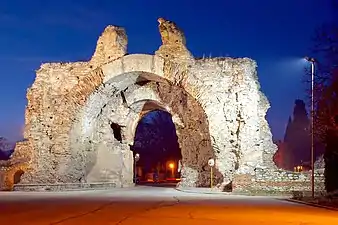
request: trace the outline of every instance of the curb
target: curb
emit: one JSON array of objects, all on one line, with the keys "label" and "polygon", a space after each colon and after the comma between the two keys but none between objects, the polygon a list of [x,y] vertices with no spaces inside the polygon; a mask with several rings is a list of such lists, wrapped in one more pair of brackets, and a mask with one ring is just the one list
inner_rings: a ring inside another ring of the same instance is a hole
[{"label": "curb", "polygon": [[222,192],[220,191],[218,192],[214,191],[216,192],[209,191],[211,192],[200,191],[188,190],[177,188],[174,189],[181,192],[189,193],[202,194],[222,195],[229,195],[232,193],[226,192]]},{"label": "curb", "polygon": [[300,204],[306,205],[310,206],[324,209],[334,211],[338,211],[338,208],[331,207],[318,204],[314,203],[307,202],[299,200],[291,199],[285,199],[283,200],[287,201]]},{"label": "curb", "polygon": [[[84,192],[89,191],[95,191],[114,190],[128,190],[138,188],[135,186],[115,187],[113,186],[100,186],[102,185],[95,186],[89,187],[91,186],[77,187],[63,187],[61,184],[60,186],[56,185],[48,185],[50,186],[44,185],[39,186],[33,185],[29,185],[25,186],[22,186],[18,188],[13,188],[15,189],[7,192],[14,192],[18,193],[23,192],[38,192],[42,193],[47,192],[56,192],[54,193],[61,192],[75,192],[80,191]],[[0,192],[4,192],[6,191],[2,191]]]},{"label": "curb", "polygon": [[267,197],[274,198],[280,200],[284,200],[290,197],[292,196],[279,195],[255,195],[243,193],[225,192],[217,191],[219,192],[214,191],[216,192],[209,191],[211,192],[200,191],[188,190],[178,188],[174,188],[178,191],[187,193],[204,194],[219,195],[236,196],[245,196],[262,197]]}]

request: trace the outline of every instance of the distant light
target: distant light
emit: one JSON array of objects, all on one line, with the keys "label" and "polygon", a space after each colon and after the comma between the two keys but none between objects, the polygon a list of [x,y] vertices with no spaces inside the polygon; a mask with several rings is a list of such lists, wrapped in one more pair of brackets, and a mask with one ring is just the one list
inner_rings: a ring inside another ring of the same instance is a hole
[{"label": "distant light", "polygon": [[135,162],[137,162],[140,158],[140,154],[136,153],[138,154],[135,154]]},{"label": "distant light", "polygon": [[174,168],[174,164],[172,163],[170,163],[169,166],[170,169],[173,169]]}]

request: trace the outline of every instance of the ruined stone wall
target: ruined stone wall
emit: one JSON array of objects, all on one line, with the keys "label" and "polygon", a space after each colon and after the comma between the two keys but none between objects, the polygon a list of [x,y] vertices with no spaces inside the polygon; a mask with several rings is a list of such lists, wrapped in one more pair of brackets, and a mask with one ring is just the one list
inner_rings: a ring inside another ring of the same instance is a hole
[{"label": "ruined stone wall", "polygon": [[[131,79],[135,76],[144,80],[144,74],[135,72],[128,74],[123,74],[110,80],[89,98],[87,105],[79,116],[79,123],[74,127],[72,137],[74,137],[72,144],[72,149],[74,157],[71,161],[79,161],[80,163],[69,166],[65,166],[65,172],[72,171],[74,181],[82,177],[87,182],[113,182],[119,185],[130,183],[132,179],[132,155],[129,146],[133,141],[136,126],[142,115],[150,110],[160,109],[165,110],[172,114],[177,131],[178,140],[181,148],[184,165],[182,181],[182,186],[206,186],[209,182],[209,173],[207,167],[207,163],[208,159],[214,157],[208,130],[208,124],[203,110],[192,96],[186,93],[182,88],[173,85],[164,80],[147,75],[148,82],[145,84],[132,83],[124,87],[122,92],[119,86],[121,77]],[[115,139],[110,124],[112,123],[117,124],[121,127],[122,141]],[[221,183],[223,178],[220,173],[216,173]]]},{"label": "ruined stone wall", "polygon": [[[297,172],[289,171],[280,168],[276,169],[272,167],[261,167],[255,169],[254,173],[248,174],[235,174],[233,182],[233,190],[235,193],[258,194],[278,194],[282,193],[287,194],[291,194],[296,197],[300,195],[301,196],[311,195],[312,187],[312,172],[310,171]],[[316,196],[321,196],[326,194],[325,184],[324,167],[325,166],[323,157],[319,157],[313,166],[315,167],[314,174],[314,190]]]},{"label": "ruined stone wall", "polygon": [[[25,137],[28,141],[30,148],[29,168],[22,178],[21,184],[34,184],[99,183],[103,182],[111,183],[115,186],[127,186],[132,184],[132,154],[128,147],[133,141],[136,127],[141,115],[148,110],[144,108],[151,100],[159,107],[164,108],[173,115],[183,156],[182,181],[181,186],[205,186],[209,178],[206,165],[208,158],[214,158],[216,162],[216,181],[221,188],[231,183],[235,174],[252,174],[254,169],[263,165],[273,168],[272,155],[276,150],[265,116],[269,103],[260,88],[256,72],[256,62],[247,58],[229,58],[195,59],[186,47],[183,32],[172,22],[159,18],[162,45],[154,55],[126,55],[127,38],[123,28],[108,26],[100,37],[93,58],[88,62],[43,64],[37,72],[36,80],[27,93],[28,103],[26,111],[26,122]],[[112,122],[118,124],[122,131],[122,140],[116,140],[110,126]],[[148,85],[140,85],[140,81],[148,81]]]},{"label": "ruined stone wall", "polygon": [[272,135],[265,117],[267,111],[270,106],[268,100],[261,91],[256,72],[256,64],[253,60],[246,58],[217,58],[196,60],[192,58],[191,54],[185,47],[185,39],[183,34],[179,29],[175,28],[175,24],[160,20],[160,30],[163,44],[155,54],[165,59],[164,71],[171,71],[164,74],[170,75],[169,79],[175,84],[181,86],[199,102],[207,115],[209,122],[209,130],[216,161],[216,167],[224,177],[221,187],[231,183],[234,173],[251,173],[258,166],[265,165],[271,168],[275,168],[272,158],[277,149],[272,140]]},{"label": "ruined stone wall", "polygon": [[[168,103],[168,107],[172,115],[176,115],[180,119],[180,123],[175,123],[179,144],[181,149],[183,166],[181,173],[182,176],[180,185],[188,187],[207,187],[210,183],[210,168],[208,165],[208,159],[216,157],[212,146],[211,145],[211,139],[209,131],[209,124],[205,112],[199,103],[190,95],[186,91],[182,91],[183,89],[176,86],[156,83],[152,83],[152,87],[158,94],[161,100]],[[215,183],[222,183],[224,177],[217,169],[215,172]]]},{"label": "ruined stone wall", "polygon": [[197,61],[190,67],[188,75],[185,82],[184,87],[192,93],[201,104],[205,112],[208,116],[210,133],[216,160],[216,166],[225,178],[223,186],[232,182],[234,172],[241,173],[251,173],[257,166],[268,165],[273,168],[272,156],[276,150],[275,146],[272,142],[272,136],[265,117],[266,112],[269,107],[269,103],[263,93],[261,93],[256,73],[256,63],[250,59],[244,58],[232,59],[234,58],[216,58],[212,59],[202,59]]},{"label": "ruined stone wall", "polygon": [[13,185],[21,180],[21,176],[22,172],[27,171],[30,167],[31,166],[29,161],[34,153],[32,153],[32,149],[29,141],[22,141],[24,142],[20,142],[16,143],[16,149],[17,149],[13,154],[9,160],[5,161],[0,160],[0,191],[6,191],[11,190],[13,189]]},{"label": "ruined stone wall", "polygon": [[[102,53],[102,37],[99,37],[98,44],[92,61],[88,62],[62,63],[48,63],[41,65],[40,69],[36,71],[36,78],[32,86],[27,92],[27,98],[28,102],[25,114],[25,131],[24,136],[29,142],[32,154],[29,158],[29,166],[22,178],[21,184],[46,184],[66,181],[59,177],[55,171],[59,170],[60,165],[69,158],[70,154],[69,150],[70,146],[69,136],[71,127],[76,119],[76,114],[85,103],[87,98],[102,82],[102,70],[97,67],[107,60],[113,60],[124,55],[125,46],[115,44],[111,44],[103,50],[108,51],[107,55]],[[103,33],[108,34],[115,33],[114,27],[108,26]],[[123,29],[117,28],[119,33],[123,35]],[[113,36],[111,43],[115,42],[117,37]],[[20,146],[17,146],[16,151],[20,151]],[[96,59],[100,56],[102,56],[101,60]]]},{"label": "ruined stone wall", "polygon": [[[240,173],[236,173],[233,180],[232,187],[233,192],[237,193],[248,194],[254,195],[261,194],[277,195],[282,193],[285,194],[289,194],[295,197],[304,196],[311,196],[312,186],[312,171],[306,171],[298,172],[290,171],[279,168],[276,169],[275,167],[264,166],[262,167],[258,167],[251,173],[242,174]],[[319,157],[314,164],[314,190],[316,196],[321,196],[326,194],[325,183],[325,178],[324,173],[325,169],[325,165],[323,157]]]},{"label": "ruined stone wall", "polygon": [[31,143],[34,154],[31,158],[31,171],[23,176],[23,183],[39,182],[44,183],[52,183],[59,179],[53,174],[61,161],[68,157],[69,139],[68,141],[69,128],[76,119],[74,116],[75,112],[84,104],[86,97],[86,93],[90,93],[94,90],[96,85],[102,82],[100,75],[100,70],[94,70],[86,63],[69,63],[65,64],[59,63],[53,64],[44,64],[37,72],[36,80],[27,93],[28,102],[28,106],[26,110],[26,119],[25,136]]},{"label": "ruined stone wall", "polygon": [[[294,192],[300,192],[311,193],[311,171],[301,172],[295,172],[287,171],[280,169],[276,170],[272,170],[260,168],[257,168],[254,174],[239,174],[235,175],[233,182],[233,192],[238,193],[255,195],[260,194],[278,194],[282,193],[287,194],[291,194]],[[325,183],[324,172],[321,168],[320,170],[315,170],[315,191],[316,195],[323,195],[325,192]]]}]

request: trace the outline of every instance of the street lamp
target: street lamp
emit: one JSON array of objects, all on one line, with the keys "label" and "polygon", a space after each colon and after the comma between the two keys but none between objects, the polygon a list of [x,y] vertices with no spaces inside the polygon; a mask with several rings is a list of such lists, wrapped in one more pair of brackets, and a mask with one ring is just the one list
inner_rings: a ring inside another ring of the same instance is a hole
[{"label": "street lamp", "polygon": [[138,153],[136,153],[134,157],[134,182],[136,185],[137,181],[137,169],[136,164],[139,160],[140,158],[140,154]]},{"label": "street lamp", "polygon": [[311,63],[311,188],[312,198],[314,198],[314,80],[315,68],[315,64],[316,60],[314,58],[306,57],[304,59]]},{"label": "street lamp", "polygon": [[172,177],[174,177],[174,166],[175,168],[174,163],[170,163],[169,166],[169,167],[171,170]]}]

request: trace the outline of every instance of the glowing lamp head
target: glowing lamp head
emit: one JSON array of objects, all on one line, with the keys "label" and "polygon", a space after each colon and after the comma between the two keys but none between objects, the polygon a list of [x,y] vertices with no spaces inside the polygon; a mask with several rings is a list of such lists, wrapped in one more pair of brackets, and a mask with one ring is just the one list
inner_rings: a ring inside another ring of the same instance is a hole
[{"label": "glowing lamp head", "polygon": [[169,166],[170,169],[173,169],[174,168],[174,164],[172,163],[170,163]]},{"label": "glowing lamp head", "polygon": [[313,58],[309,57],[305,57],[304,59],[309,62],[314,63],[316,60]]}]

